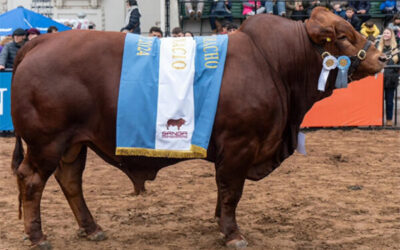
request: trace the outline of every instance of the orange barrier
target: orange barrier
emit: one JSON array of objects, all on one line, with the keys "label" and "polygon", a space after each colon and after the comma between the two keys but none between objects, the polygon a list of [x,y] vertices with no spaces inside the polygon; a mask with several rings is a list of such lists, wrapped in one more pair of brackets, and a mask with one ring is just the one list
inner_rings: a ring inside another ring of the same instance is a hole
[{"label": "orange barrier", "polygon": [[373,76],[365,78],[359,81],[350,83],[347,88],[334,90],[334,92],[331,96],[316,103],[306,115],[300,127],[330,127],[353,126],[382,126],[383,106],[383,74],[379,74],[377,80]]}]

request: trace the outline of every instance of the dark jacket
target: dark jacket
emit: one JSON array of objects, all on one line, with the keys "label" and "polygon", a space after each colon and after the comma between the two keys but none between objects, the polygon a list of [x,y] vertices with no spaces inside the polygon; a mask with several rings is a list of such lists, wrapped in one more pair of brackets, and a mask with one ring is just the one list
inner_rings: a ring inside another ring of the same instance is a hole
[{"label": "dark jacket", "polygon": [[133,8],[130,13],[129,22],[122,30],[128,30],[128,31],[136,34],[140,34],[141,33],[140,26],[140,19],[141,15],[138,8],[136,7],[137,8]]},{"label": "dark jacket", "polygon": [[347,16],[344,17],[345,20],[351,23],[352,26],[358,31],[360,31],[361,27],[361,22],[360,18],[357,17],[355,13],[350,20],[349,18],[348,20]]},{"label": "dark jacket", "polygon": [[5,45],[4,46],[0,54],[0,65],[6,66],[4,67],[6,68],[13,68],[14,60],[18,51],[23,45],[24,44],[18,44],[13,41],[13,42],[8,43]]},{"label": "dark jacket", "polygon": [[[398,68],[388,68],[384,69],[384,87],[387,88],[395,88],[398,86],[399,70]],[[390,54],[392,50],[390,46],[384,46],[382,52],[386,54]],[[387,65],[396,65],[392,59],[390,59],[387,63]]]},{"label": "dark jacket", "polygon": [[359,10],[366,10],[367,14],[368,13],[370,8],[370,4],[369,1],[349,1],[349,7],[350,7],[354,8],[356,12]]}]

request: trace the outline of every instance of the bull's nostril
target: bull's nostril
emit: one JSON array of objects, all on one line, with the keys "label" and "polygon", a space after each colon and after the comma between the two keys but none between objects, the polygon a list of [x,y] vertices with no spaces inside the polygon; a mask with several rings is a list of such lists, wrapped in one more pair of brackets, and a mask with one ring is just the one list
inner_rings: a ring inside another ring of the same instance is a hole
[{"label": "bull's nostril", "polygon": [[379,58],[379,62],[380,61],[384,63],[387,61],[387,57],[385,56],[379,56],[378,60]]}]

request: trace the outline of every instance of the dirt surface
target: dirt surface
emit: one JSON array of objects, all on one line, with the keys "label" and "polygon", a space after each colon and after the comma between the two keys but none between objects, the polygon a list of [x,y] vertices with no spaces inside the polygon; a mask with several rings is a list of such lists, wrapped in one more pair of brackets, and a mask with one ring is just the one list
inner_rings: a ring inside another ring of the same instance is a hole
[{"label": "dirt surface", "polygon": [[[306,132],[307,156],[296,154],[289,158],[273,173],[259,182],[247,181],[243,195],[237,211],[237,219],[242,231],[249,243],[249,249],[400,249],[400,130],[321,130]],[[93,215],[106,232],[108,239],[101,242],[89,242],[76,236],[77,224],[67,203],[54,177],[50,178],[42,199],[42,217],[43,229],[55,249],[223,249],[224,245],[213,218],[216,201],[216,189],[213,164],[200,160],[187,161],[161,170],[156,180],[147,184],[147,193],[137,197],[132,195],[133,188],[129,180],[123,173],[107,164],[90,151],[84,178],[84,190],[87,203]],[[10,160],[15,138],[0,138],[0,249],[26,249],[28,244],[23,242],[23,222],[17,219],[17,192],[15,178],[11,175]]]}]

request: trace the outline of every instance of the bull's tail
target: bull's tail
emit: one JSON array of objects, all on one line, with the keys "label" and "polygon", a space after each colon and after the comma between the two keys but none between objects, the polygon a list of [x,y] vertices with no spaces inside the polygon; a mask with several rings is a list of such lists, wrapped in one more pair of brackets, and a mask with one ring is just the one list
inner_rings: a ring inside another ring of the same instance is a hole
[{"label": "bull's tail", "polygon": [[[13,173],[16,175],[17,175],[17,171],[24,158],[24,151],[22,141],[20,136],[16,134],[16,140],[15,147],[13,153],[11,165]],[[21,219],[22,213],[22,204],[21,189],[19,185],[20,182],[18,181],[17,180],[19,192],[18,198],[19,202],[19,217],[17,218]],[[17,178],[19,178],[18,175]]]},{"label": "bull's tail", "polygon": [[15,175],[19,166],[22,162],[24,158],[24,151],[21,137],[18,135],[16,135],[16,141],[13,153],[11,166],[13,172]]}]

